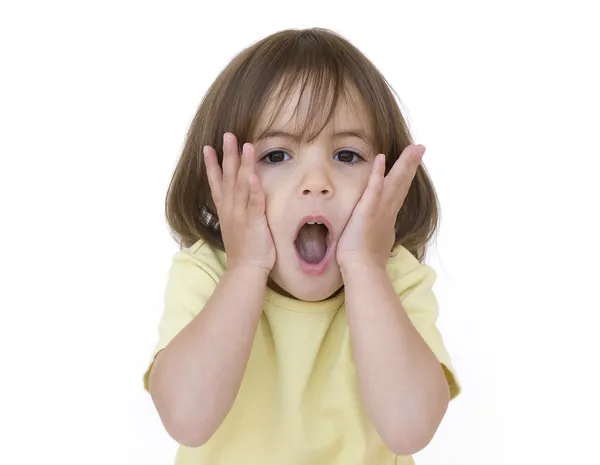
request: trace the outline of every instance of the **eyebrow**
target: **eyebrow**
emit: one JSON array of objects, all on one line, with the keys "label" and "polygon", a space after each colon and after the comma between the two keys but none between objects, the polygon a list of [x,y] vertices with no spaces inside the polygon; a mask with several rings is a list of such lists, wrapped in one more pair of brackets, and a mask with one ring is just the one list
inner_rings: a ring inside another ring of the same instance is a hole
[{"label": "eyebrow", "polygon": [[[284,138],[292,140],[295,142],[299,142],[300,136],[297,134],[290,133],[282,130],[276,129],[268,130],[260,135],[256,138],[255,143],[259,142],[266,139],[273,138]],[[332,137],[337,138],[353,137],[358,138],[362,140],[367,144],[371,144],[371,142],[365,131],[362,129],[349,129],[347,130],[339,131],[332,134]]]}]

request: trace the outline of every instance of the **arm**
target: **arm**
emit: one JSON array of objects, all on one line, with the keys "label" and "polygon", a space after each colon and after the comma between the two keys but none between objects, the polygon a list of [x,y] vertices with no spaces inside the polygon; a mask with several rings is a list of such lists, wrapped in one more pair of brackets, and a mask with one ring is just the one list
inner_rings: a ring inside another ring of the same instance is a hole
[{"label": "arm", "polygon": [[150,374],[150,392],[160,417],[167,431],[178,443],[190,446],[201,446],[213,435],[229,411],[238,392],[249,356],[257,326],[262,312],[268,273],[264,269],[240,267],[227,270],[201,312],[173,338],[169,345],[158,354]]},{"label": "arm", "polygon": [[365,406],[383,441],[398,455],[409,455],[422,449],[430,442],[446,411],[449,401],[449,389],[441,364],[414,327],[403,307],[384,268],[376,264],[355,263],[342,268],[346,297],[346,309],[359,384]]},{"label": "arm", "polygon": [[233,134],[225,134],[223,138],[223,161],[221,170],[214,147],[204,146],[203,151],[211,194],[216,205],[228,268],[214,289],[200,281],[206,276],[201,271],[196,281],[193,276],[199,269],[189,268],[187,273],[171,276],[170,302],[167,306],[168,314],[195,313],[195,317],[182,328],[156,358],[150,376],[149,387],[154,403],[166,429],[178,443],[190,446],[201,446],[214,434],[230,410],[239,390],[248,360],[263,307],[268,275],[275,262],[276,254],[265,212],[265,195],[256,172],[256,156],[252,144],[245,144],[242,156],[238,152],[238,144]]}]

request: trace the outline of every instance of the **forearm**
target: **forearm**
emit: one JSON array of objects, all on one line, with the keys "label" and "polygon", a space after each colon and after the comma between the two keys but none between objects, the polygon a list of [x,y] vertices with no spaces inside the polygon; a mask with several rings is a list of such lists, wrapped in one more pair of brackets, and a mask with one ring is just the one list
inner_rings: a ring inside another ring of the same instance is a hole
[{"label": "forearm", "polygon": [[367,265],[356,265],[342,270],[345,286],[347,316],[361,394],[367,410],[384,442],[399,455],[413,454],[427,445],[436,431],[448,405],[449,391],[441,365],[414,327],[403,308],[384,268]]},{"label": "forearm", "polygon": [[225,273],[211,297],[202,310],[191,323],[184,328],[156,358],[151,374],[150,389],[158,412],[170,435],[180,443],[192,446],[201,445],[213,435],[229,411],[238,392],[253,343],[255,333],[262,312],[267,279],[267,275],[264,271],[245,268],[229,270]]}]

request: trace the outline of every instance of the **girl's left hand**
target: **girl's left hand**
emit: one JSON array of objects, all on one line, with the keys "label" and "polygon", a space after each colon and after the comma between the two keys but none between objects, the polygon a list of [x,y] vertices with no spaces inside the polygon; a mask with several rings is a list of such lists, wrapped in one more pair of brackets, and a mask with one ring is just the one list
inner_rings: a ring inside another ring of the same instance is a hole
[{"label": "girl's left hand", "polygon": [[379,154],[375,159],[367,187],[361,198],[355,207],[346,225],[338,243],[336,256],[338,264],[342,269],[357,264],[361,266],[366,265],[385,266],[395,242],[395,224],[397,215],[403,204],[418,167],[422,159],[425,149],[424,145],[409,145],[404,150],[387,175],[385,177],[385,154]]}]

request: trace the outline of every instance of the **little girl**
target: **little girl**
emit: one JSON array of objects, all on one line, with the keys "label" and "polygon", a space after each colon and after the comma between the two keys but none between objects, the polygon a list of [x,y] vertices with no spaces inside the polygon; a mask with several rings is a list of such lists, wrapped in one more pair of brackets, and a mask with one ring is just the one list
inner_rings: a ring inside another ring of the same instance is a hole
[{"label": "little girl", "polygon": [[436,273],[423,261],[428,241],[435,231],[438,215],[435,190],[421,162],[425,147],[413,144],[407,126],[384,78],[364,55],[340,35],[321,29],[282,31],[261,40],[234,58],[212,85],[197,111],[166,197],[166,216],[182,248],[172,259],[158,341],[143,380],[168,434],[180,444],[175,465],[353,465],[413,464],[411,456],[431,442],[449,404],[461,390],[437,325],[438,305],[432,290]]}]

